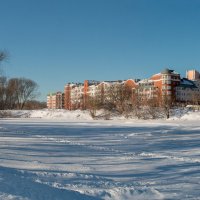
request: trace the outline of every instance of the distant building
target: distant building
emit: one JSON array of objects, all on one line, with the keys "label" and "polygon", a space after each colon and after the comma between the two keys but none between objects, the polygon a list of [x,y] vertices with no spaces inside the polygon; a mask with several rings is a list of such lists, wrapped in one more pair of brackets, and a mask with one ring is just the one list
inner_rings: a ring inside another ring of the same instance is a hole
[{"label": "distant building", "polygon": [[153,75],[150,79],[151,80],[154,82],[154,86],[158,88],[161,95],[162,96],[168,96],[172,98],[176,97],[175,96],[175,90],[176,86],[180,84],[180,74],[172,70],[165,68],[161,73]]},{"label": "distant building", "polygon": [[154,80],[148,79],[144,79],[140,81],[139,81],[137,85],[137,95],[139,95],[141,99],[151,99],[159,97],[159,89],[155,84]]},{"label": "distant building", "polygon": [[111,87],[118,84],[125,84],[128,86],[132,87],[136,86],[136,84],[134,80],[130,79],[129,80],[123,81],[119,80],[115,81],[105,81],[101,82],[92,80],[85,80],[84,83],[69,83],[65,85],[64,94],[64,108],[68,110],[81,109],[85,109],[89,104],[89,99],[91,98],[95,98],[99,97],[102,102],[108,97],[110,90]]},{"label": "distant building", "polygon": [[196,80],[200,80],[200,73],[196,70],[190,70],[186,71],[186,78],[193,81]]},{"label": "distant building", "polygon": [[63,107],[63,96],[62,92],[57,92],[55,93],[51,93],[47,95],[47,108],[50,109],[62,109]]},{"label": "distant building", "polygon": [[199,101],[200,94],[199,89],[196,85],[195,82],[190,80],[186,78],[182,78],[180,83],[176,88],[176,101],[180,102],[193,103],[198,103]]},{"label": "distant building", "polygon": [[89,107],[90,101],[94,98],[98,98],[102,104],[103,103],[110,98],[110,92],[111,92],[122,85],[128,88],[132,93],[132,99],[133,101],[137,94],[143,100],[153,99],[157,98],[161,102],[164,96],[171,99],[175,102],[188,103],[193,102],[200,103],[200,73],[195,70],[188,70],[186,73],[186,78],[181,78],[179,73],[178,73],[173,70],[166,68],[162,72],[155,74],[148,79],[142,79],[144,80],[136,79],[121,80],[111,81],[103,81],[85,80],[84,83],[69,83],[65,85],[63,94],[59,92],[47,95],[47,107],[53,109],[64,108],[68,110],[81,109],[85,109]]}]

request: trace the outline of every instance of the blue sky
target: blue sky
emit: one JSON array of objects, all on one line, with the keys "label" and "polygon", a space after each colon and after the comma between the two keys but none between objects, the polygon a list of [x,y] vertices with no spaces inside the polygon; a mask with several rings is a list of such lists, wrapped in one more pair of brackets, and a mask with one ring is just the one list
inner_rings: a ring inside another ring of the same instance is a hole
[{"label": "blue sky", "polygon": [[81,82],[86,79],[95,80],[113,80],[133,78],[147,78],[167,67],[177,70],[183,77],[187,69],[195,69],[200,70],[200,0],[16,0],[0,0],[0,50],[6,49],[9,53],[9,58],[7,62],[2,64],[5,74],[9,77],[26,77],[35,80],[39,85],[41,94],[40,99],[45,101],[47,92],[62,91],[66,82]]}]

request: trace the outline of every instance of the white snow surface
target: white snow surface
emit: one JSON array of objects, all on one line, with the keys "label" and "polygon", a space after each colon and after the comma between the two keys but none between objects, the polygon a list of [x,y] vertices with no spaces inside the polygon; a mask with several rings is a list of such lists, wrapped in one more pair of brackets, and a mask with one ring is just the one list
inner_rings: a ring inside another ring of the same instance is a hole
[{"label": "white snow surface", "polygon": [[88,112],[76,111],[71,112],[60,110],[57,111],[40,110],[36,111],[14,111],[14,115],[22,118],[0,119],[0,199],[5,200],[88,200],[95,200],[99,199],[108,200],[177,200],[181,199],[200,200],[200,192],[199,188],[200,180],[200,112],[180,112],[177,110],[172,118],[168,120],[141,120],[117,118],[113,120],[92,120]]},{"label": "white snow surface", "polygon": [[[76,110],[72,111],[67,110],[63,109],[58,109],[52,110],[45,109],[41,110],[17,110],[7,111],[11,113],[13,117],[22,118],[33,118],[50,119],[57,120],[74,121],[93,120],[89,112],[89,111]],[[169,120],[199,120],[200,118],[200,111],[190,111],[190,109],[175,109],[174,111],[173,109],[171,116]],[[126,119],[125,117],[118,115],[111,115],[111,120],[118,120],[133,121],[137,120],[136,118],[132,119]],[[104,111],[100,110],[97,114],[97,115],[101,115]]]},{"label": "white snow surface", "polygon": [[37,118],[54,119],[58,119],[75,120],[91,120],[92,118],[89,113],[88,111],[82,111],[78,110],[70,111],[62,109],[53,109],[51,110],[45,109],[41,110],[18,110],[10,111],[14,117],[29,118]]}]

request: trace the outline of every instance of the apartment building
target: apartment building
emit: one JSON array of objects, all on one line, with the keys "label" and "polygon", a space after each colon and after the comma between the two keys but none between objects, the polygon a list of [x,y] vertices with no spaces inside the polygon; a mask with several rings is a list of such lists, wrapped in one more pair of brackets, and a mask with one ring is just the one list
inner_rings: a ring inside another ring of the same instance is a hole
[{"label": "apartment building", "polygon": [[100,82],[100,83],[96,85],[96,97],[100,98],[102,103],[109,99],[111,95],[109,95],[122,87],[120,86],[124,86],[127,89],[132,90],[132,93],[133,95],[135,88],[136,90],[137,84],[136,82],[139,80],[127,79],[129,80],[120,80],[110,81],[106,81]]},{"label": "apartment building", "polygon": [[154,82],[154,86],[158,88],[158,90],[162,97],[163,96],[167,96],[171,98],[174,98],[176,94],[176,89],[175,89],[180,83],[181,77],[180,79],[180,74],[172,70],[166,68],[160,73],[154,75],[149,79],[152,80]]},{"label": "apartment building", "polygon": [[154,80],[149,79],[146,79],[139,81],[137,85],[137,95],[139,95],[141,99],[151,99],[158,98],[160,93],[159,90],[159,89],[155,84]]},{"label": "apartment building", "polygon": [[176,87],[176,100],[180,102],[184,102],[198,104],[200,103],[200,73],[196,70],[190,70],[186,71],[186,78],[182,78],[181,81],[180,85]]},{"label": "apartment building", "polygon": [[65,85],[64,92],[64,108],[68,110],[72,110],[80,108],[82,105],[82,101],[84,93],[84,84],[80,83],[69,83]]},{"label": "apartment building", "polygon": [[108,95],[111,85],[115,85],[115,84],[120,81],[105,81],[101,82],[93,80],[85,80],[84,83],[79,83],[73,84],[75,83],[69,83],[65,85],[64,94],[65,99],[64,102],[64,108],[68,110],[81,109],[82,109],[86,108],[89,103],[89,98],[96,98],[97,96],[103,100]]},{"label": "apartment building", "polygon": [[162,72],[153,75],[148,79],[143,79],[136,83],[136,89],[137,95],[139,95],[141,99],[146,100],[150,99],[154,99],[156,98],[161,102],[163,98],[165,98],[174,99],[176,95],[176,85],[177,87],[180,83],[180,74],[173,70],[165,68]]},{"label": "apartment building", "polygon": [[47,95],[47,108],[50,109],[59,109],[63,108],[63,96],[62,92],[57,92],[55,93],[51,93]]},{"label": "apartment building", "polygon": [[176,88],[176,101],[180,102],[193,103],[198,103],[200,99],[199,96],[200,98],[200,91],[198,87],[196,86],[195,82],[190,80],[186,78],[182,78],[180,83]]},{"label": "apartment building", "polygon": [[65,85],[64,90],[64,95],[60,92],[55,93],[47,95],[47,108],[64,108],[68,110],[81,109],[85,109],[90,104],[89,100],[92,98],[100,98],[101,102],[103,102],[110,97],[108,95],[118,87],[122,85],[132,90],[132,98],[135,98],[135,94],[140,95],[141,98],[146,99],[152,99],[157,98],[161,100],[163,97],[167,97],[175,101],[184,103],[195,102],[200,103],[200,79],[199,72],[195,70],[188,70],[186,74],[186,78],[181,78],[180,74],[170,69],[165,69],[159,73],[153,75],[148,79],[138,80],[140,79],[134,79],[110,81],[103,81],[85,80],[84,83],[69,83]]},{"label": "apartment building", "polygon": [[198,80],[200,80],[200,73],[196,70],[190,70],[186,71],[186,78],[193,81]]},{"label": "apartment building", "polygon": [[87,106],[89,102],[88,102],[90,97],[94,97],[98,95],[99,93],[98,85],[101,83],[99,81],[91,80],[85,80],[84,83],[84,87],[83,92],[84,90],[83,97],[83,107],[86,107]]}]

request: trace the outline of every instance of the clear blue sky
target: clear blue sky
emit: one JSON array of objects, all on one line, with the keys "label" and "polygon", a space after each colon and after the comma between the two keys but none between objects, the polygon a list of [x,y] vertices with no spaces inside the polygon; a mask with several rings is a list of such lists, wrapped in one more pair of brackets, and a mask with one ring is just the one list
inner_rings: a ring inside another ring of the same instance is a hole
[{"label": "clear blue sky", "polygon": [[4,71],[8,77],[26,77],[34,80],[40,85],[41,100],[46,100],[46,93],[59,90],[62,91],[66,82],[81,82],[86,79],[103,80],[110,80],[134,78],[147,78],[167,67],[174,69],[184,76],[187,69],[195,69],[200,70],[200,0],[0,0],[0,50],[6,49],[9,53],[9,59],[4,65]]}]

